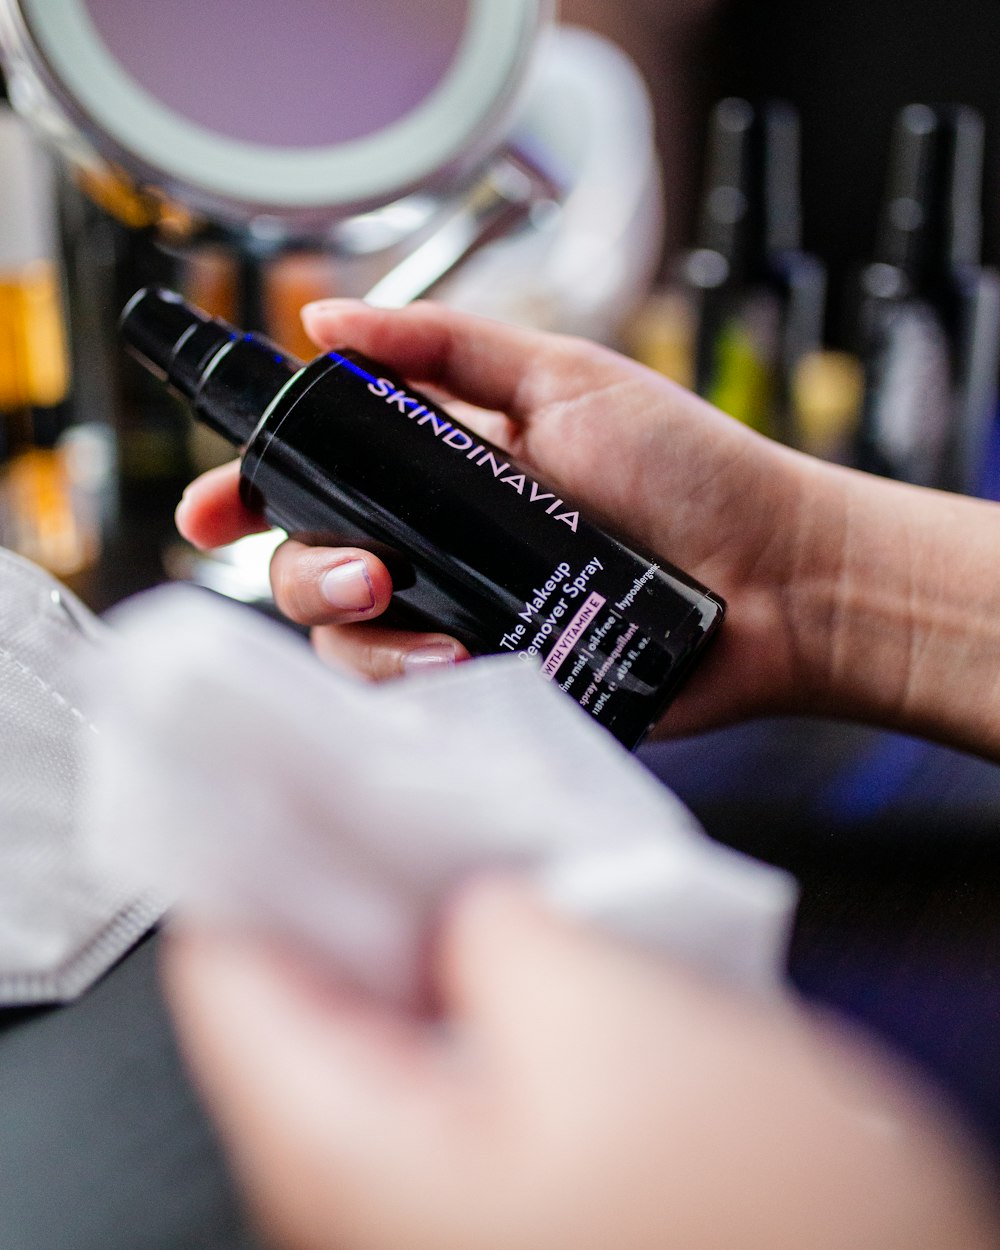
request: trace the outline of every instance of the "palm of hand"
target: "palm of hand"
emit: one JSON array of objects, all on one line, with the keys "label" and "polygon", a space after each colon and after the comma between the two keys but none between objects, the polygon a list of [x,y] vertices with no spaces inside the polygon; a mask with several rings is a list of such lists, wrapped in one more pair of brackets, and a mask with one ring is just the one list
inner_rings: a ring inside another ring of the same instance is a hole
[{"label": "palm of hand", "polygon": [[621,537],[692,574],[726,599],[731,609],[715,653],[671,711],[667,726],[671,732],[685,732],[790,701],[796,681],[794,640],[777,614],[796,558],[798,499],[812,467],[802,458],[768,442],[675,385],[605,349],[570,339],[551,339],[543,360],[524,377],[511,418],[482,426],[482,430],[527,463]]}]

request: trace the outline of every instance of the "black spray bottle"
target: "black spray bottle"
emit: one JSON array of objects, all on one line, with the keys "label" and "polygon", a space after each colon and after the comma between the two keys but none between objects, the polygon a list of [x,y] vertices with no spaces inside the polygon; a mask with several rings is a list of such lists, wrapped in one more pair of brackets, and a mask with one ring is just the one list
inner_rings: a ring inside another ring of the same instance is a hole
[{"label": "black spray bottle", "polygon": [[476,654],[512,652],[528,658],[629,748],[635,746],[660,716],[724,613],[723,602],[678,570],[628,548],[587,521],[575,504],[375,363],[351,351],[330,352],[304,367],[264,339],[209,318],[169,292],[145,288],[134,296],[123,313],[122,333],[136,355],[194,406],[196,416],[243,449],[241,487],[244,500],[276,526],[312,543],[360,545],[379,552],[391,569],[396,595],[412,624],[447,631]]}]

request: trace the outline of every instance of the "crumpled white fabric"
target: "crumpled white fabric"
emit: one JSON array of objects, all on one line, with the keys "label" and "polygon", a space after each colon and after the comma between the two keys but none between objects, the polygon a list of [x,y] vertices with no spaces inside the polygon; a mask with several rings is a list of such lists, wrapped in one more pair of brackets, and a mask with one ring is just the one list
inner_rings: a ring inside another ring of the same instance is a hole
[{"label": "crumpled white fabric", "polygon": [[796,889],[788,876],[709,841],[680,802],[562,693],[516,657],[485,659],[441,672],[375,686],[321,666],[302,639],[263,618],[201,592],[174,587],[143,595],[112,617],[119,638],[98,670],[100,733],[89,740],[88,823],[96,855],[109,870],[126,874],[136,888],[166,890],[181,909],[208,921],[279,934],[359,986],[396,1003],[413,1003],[421,983],[421,954],[444,897],[467,875],[494,868],[529,872],[551,903],[751,987],[771,989],[780,983]]},{"label": "crumpled white fabric", "polygon": [[79,665],[67,665],[69,654],[95,655],[104,639],[105,629],[81,602],[42,569],[0,547],[0,1007],[57,1002],[76,997],[114,963],[159,916],[163,904],[122,884],[111,872],[96,868],[81,839],[76,817],[83,743],[95,734]]}]

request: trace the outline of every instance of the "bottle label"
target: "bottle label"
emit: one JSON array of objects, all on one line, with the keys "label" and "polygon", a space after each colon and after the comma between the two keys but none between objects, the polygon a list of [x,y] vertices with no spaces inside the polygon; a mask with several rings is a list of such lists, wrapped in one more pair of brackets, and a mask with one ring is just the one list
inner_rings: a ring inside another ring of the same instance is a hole
[{"label": "bottle label", "polygon": [[449,451],[459,453],[468,461],[488,473],[501,484],[514,491],[528,503],[539,507],[546,515],[567,526],[575,533],[580,525],[580,512],[568,504],[554,492],[538,482],[494,448],[476,440],[473,435],[427,403],[422,397],[411,394],[391,380],[373,375],[350,360],[336,353],[330,353],[328,357],[367,381],[367,388],[372,395],[440,441]]},{"label": "bottle label", "polygon": [[[607,704],[619,690],[646,695],[661,677],[654,656],[663,654],[639,625],[625,615],[655,578],[660,566],[653,562],[616,598],[610,598],[609,572],[601,558],[594,556],[576,568],[562,560],[542,584],[533,588],[516,620],[498,641],[497,651],[514,653],[539,665],[542,676],[558,685],[592,715],[600,720]],[[659,642],[666,642],[670,630],[660,631]]]},{"label": "bottle label", "polygon": [[451,633],[474,653],[514,653],[532,664],[623,742],[632,746],[658,715],[721,612],[719,605],[683,573],[627,546],[589,521],[575,504],[500,447],[491,444],[369,361],[333,353],[306,370],[270,413],[244,458],[244,477],[273,522],[313,543],[377,545],[391,562],[397,605],[417,613],[416,627]]}]

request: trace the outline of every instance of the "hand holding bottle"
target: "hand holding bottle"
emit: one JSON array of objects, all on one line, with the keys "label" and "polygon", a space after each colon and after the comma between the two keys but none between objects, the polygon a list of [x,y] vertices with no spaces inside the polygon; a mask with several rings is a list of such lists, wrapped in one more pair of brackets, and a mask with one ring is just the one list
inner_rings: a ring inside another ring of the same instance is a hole
[{"label": "hand holding bottle", "polygon": [[[304,310],[311,337],[323,348],[347,345],[378,358],[407,378],[461,402],[461,416],[636,544],[685,569],[726,598],[730,610],[716,645],[667,714],[665,727],[674,734],[750,715],[789,710],[850,716],[923,733],[996,757],[1000,752],[994,657],[1000,650],[1000,510],[993,505],[890,482],[822,463],[766,440],[650,371],[592,343],[511,327],[426,303],[390,313],[352,301],[325,301]],[[291,618],[312,626],[319,653],[377,678],[397,675],[407,667],[464,659],[464,649],[444,636],[388,630],[376,621],[390,600],[391,579],[383,563],[367,552],[285,543],[271,570],[277,603]],[[206,475],[191,486],[177,514],[181,533],[200,546],[219,546],[265,525],[239,501],[235,464]]]},{"label": "hand holding bottle", "polygon": [[[517,329],[427,304],[396,313],[381,312],[353,302],[331,301],[306,310],[306,324],[319,345],[350,344],[420,385],[429,384],[459,402],[460,415],[482,435],[507,450],[624,537],[705,581],[722,576],[732,592],[771,544],[770,533],[791,501],[781,497],[780,476],[769,465],[780,452],[765,440],[749,439],[735,424],[655,375],[593,344]],[[322,549],[289,542],[278,552],[271,573],[278,605],[293,619],[315,627],[314,639],[321,653],[377,677],[396,675],[407,668],[465,658],[463,647],[442,635],[413,635],[371,623],[387,606],[392,583],[382,562],[358,549]],[[239,502],[235,467],[208,474],[188,491],[177,518],[183,533],[199,545],[217,545],[264,525]],[[781,683],[776,672],[762,683],[754,674],[745,690],[735,688],[730,677],[704,697],[711,710],[696,713],[698,720],[736,716]],[[758,504],[754,518],[732,502],[741,498],[750,481]],[[719,645],[724,654],[734,643],[724,635]],[[729,462],[739,469],[718,473]]]}]

